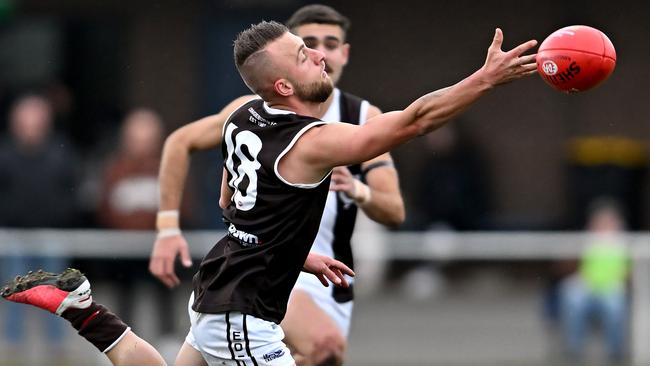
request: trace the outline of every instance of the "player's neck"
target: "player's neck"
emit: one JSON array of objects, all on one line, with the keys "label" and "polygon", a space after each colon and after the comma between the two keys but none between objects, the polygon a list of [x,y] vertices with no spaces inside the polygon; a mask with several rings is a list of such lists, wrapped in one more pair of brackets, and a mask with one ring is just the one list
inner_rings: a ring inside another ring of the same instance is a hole
[{"label": "player's neck", "polygon": [[331,104],[333,99],[333,92],[324,103],[312,103],[301,100],[294,96],[282,100],[270,101],[266,102],[272,108],[291,111],[297,114],[305,116],[311,116],[316,118],[320,118],[324,115]]}]

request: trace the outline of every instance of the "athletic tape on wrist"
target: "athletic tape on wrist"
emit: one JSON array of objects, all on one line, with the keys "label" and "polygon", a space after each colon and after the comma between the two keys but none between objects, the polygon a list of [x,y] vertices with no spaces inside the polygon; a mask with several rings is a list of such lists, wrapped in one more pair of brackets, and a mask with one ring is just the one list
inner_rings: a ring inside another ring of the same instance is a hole
[{"label": "athletic tape on wrist", "polygon": [[355,192],[355,197],[352,199],[359,205],[365,204],[371,200],[371,192],[370,187],[365,184],[357,179],[354,180]]},{"label": "athletic tape on wrist", "polygon": [[179,210],[165,210],[157,212],[156,221],[156,228],[159,230],[179,228]]},{"label": "athletic tape on wrist", "polygon": [[181,235],[181,230],[178,228],[167,228],[165,229],[159,230],[157,234],[157,239],[161,239],[179,235]]}]

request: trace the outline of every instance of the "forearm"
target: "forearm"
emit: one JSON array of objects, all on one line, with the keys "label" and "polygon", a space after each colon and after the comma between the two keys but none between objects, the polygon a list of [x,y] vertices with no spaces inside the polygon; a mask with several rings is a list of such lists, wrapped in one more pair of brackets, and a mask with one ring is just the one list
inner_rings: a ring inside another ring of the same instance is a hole
[{"label": "forearm", "polygon": [[[403,221],[405,216],[403,202],[399,186],[398,171],[394,168],[390,154],[384,154],[376,159],[366,162],[362,166],[362,173],[365,178],[363,182],[357,178],[347,174],[342,174],[349,171],[338,168],[334,170],[332,177],[335,187],[348,188],[344,190],[347,196],[353,199],[369,218],[381,224],[392,227],[400,225]],[[343,183],[346,179],[346,175],[351,179],[351,184],[338,184],[339,181]]]},{"label": "forearm", "polygon": [[399,225],[404,221],[405,213],[403,201],[400,195],[390,192],[386,192],[371,189],[371,197],[367,202],[359,205],[359,206],[370,219],[381,224],[392,227],[395,227]]},{"label": "forearm", "polygon": [[166,141],[164,147],[159,172],[159,180],[160,200],[159,211],[175,210],[179,210],[181,204],[182,196],[189,167],[190,151],[188,146],[179,138],[177,134],[172,134]]},{"label": "forearm", "polygon": [[418,126],[418,133],[421,135],[432,131],[440,127],[461,113],[494,86],[485,79],[483,70],[481,69],[458,83],[452,86],[432,92],[419,98],[404,111],[412,110],[413,118],[402,120],[403,127],[413,124]]}]

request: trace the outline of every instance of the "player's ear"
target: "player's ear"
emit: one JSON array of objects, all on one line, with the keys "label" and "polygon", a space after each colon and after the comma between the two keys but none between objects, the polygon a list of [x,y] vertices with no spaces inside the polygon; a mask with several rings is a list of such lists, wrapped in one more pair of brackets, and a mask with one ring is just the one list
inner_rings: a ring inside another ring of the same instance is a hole
[{"label": "player's ear", "polygon": [[348,62],[350,47],[351,47],[349,43],[346,43],[342,45],[341,51],[343,55],[343,61],[344,59],[343,65],[346,65]]},{"label": "player's ear", "polygon": [[287,97],[293,95],[294,93],[294,89],[292,84],[286,79],[279,79],[275,81],[274,85],[274,89],[277,94],[283,97]]}]

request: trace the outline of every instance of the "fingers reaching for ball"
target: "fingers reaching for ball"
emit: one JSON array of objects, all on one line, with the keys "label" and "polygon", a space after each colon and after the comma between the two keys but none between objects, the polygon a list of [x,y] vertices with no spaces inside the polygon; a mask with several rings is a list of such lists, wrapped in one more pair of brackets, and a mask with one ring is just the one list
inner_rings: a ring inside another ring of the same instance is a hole
[{"label": "fingers reaching for ball", "polygon": [[526,55],[518,57],[517,61],[519,65],[523,66],[529,64],[536,64],[536,58],[537,54],[528,54],[530,55]]},{"label": "fingers reaching for ball", "polygon": [[497,85],[509,82],[516,79],[536,73],[535,54],[522,55],[537,45],[537,40],[532,40],[525,42],[506,52],[501,49],[503,42],[503,34],[501,29],[497,28],[492,43],[489,48],[483,70],[485,78],[493,85]]},{"label": "fingers reaching for ball", "polygon": [[508,50],[508,54],[509,54],[516,57],[520,56],[531,49],[537,45],[537,41],[535,40],[530,40],[521,44],[509,51]]}]

